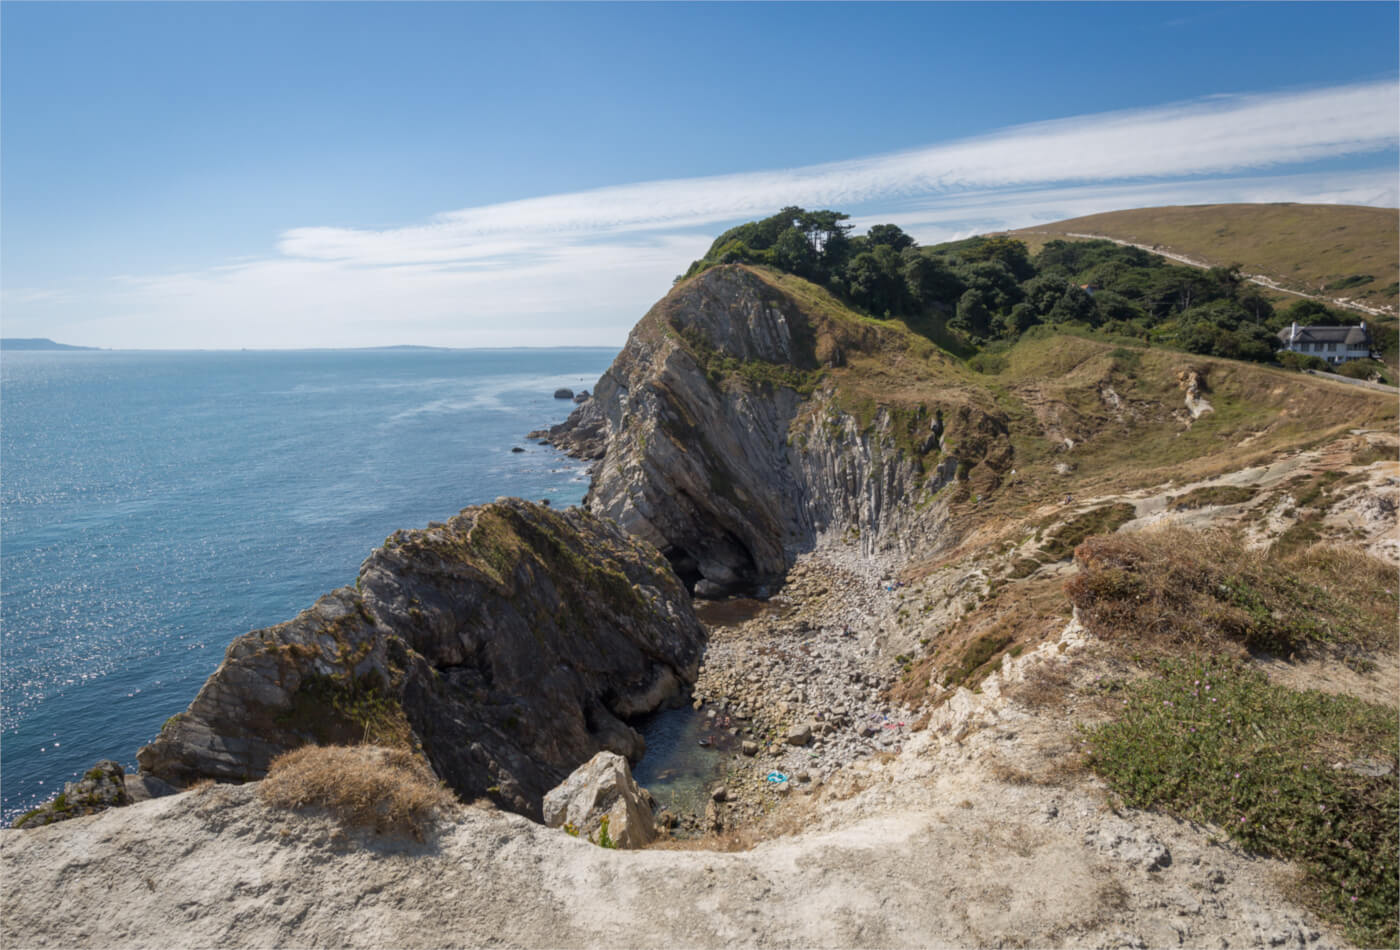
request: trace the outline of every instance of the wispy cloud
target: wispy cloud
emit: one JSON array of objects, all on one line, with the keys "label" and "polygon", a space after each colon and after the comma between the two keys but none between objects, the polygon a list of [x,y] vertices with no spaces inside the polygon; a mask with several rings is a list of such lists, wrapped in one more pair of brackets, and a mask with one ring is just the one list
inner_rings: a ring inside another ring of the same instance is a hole
[{"label": "wispy cloud", "polygon": [[278,248],[287,256],[381,264],[415,261],[477,261],[528,251],[535,241],[599,237],[646,230],[690,228],[767,213],[792,203],[848,208],[879,202],[1057,182],[1087,182],[1213,174],[1297,163],[1392,148],[1400,136],[1400,94],[1396,83],[1374,83],[1281,95],[1221,97],[1155,109],[1065,119],[1012,128],[991,136],[885,155],[793,169],[642,183],[477,207],[445,213],[426,225],[379,231],[339,228],[301,228],[286,232]]},{"label": "wispy cloud", "polygon": [[1381,82],[1279,94],[1224,96],[1158,108],[1064,119],[1011,128],[993,135],[889,154],[799,168],[624,185],[444,212],[423,224],[391,229],[303,227],[282,234],[276,257],[183,274],[125,279],[100,295],[107,317],[68,333],[99,345],[131,345],[132,336],[158,337],[164,346],[318,345],[411,342],[475,345],[619,342],[646,304],[664,292],[671,277],[702,252],[717,226],[795,204],[853,211],[857,222],[899,222],[924,242],[1107,210],[1156,204],[1240,201],[1309,201],[1396,205],[1399,201],[1393,155],[1364,171],[1301,173],[1304,163],[1387,152],[1400,143],[1400,84]]}]

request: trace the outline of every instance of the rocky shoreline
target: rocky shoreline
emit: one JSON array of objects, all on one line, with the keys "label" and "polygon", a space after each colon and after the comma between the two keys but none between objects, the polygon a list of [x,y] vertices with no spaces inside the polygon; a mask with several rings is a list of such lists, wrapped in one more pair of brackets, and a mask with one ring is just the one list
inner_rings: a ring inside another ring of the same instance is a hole
[{"label": "rocky shoreline", "polygon": [[725,602],[696,604],[699,617],[720,618],[708,624],[709,637],[693,693],[696,708],[734,739],[734,748],[724,764],[719,795],[705,815],[681,816],[683,831],[712,831],[748,823],[771,811],[774,802],[792,794],[810,795],[838,770],[875,753],[898,753],[912,728],[915,711],[891,705],[880,696],[894,681],[900,669],[879,649],[879,630],[888,610],[887,593],[874,563],[837,549],[804,554],[790,572],[780,594],[766,602],[740,602],[739,609],[754,616],[724,618]]}]

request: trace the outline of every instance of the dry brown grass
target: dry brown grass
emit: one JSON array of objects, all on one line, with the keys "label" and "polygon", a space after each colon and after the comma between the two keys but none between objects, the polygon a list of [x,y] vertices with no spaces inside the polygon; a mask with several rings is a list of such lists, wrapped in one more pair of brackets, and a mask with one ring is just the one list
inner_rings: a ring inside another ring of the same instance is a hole
[{"label": "dry brown grass", "polygon": [[258,791],[263,801],[272,806],[289,809],[322,808],[344,825],[371,828],[376,832],[407,833],[420,841],[435,817],[455,803],[455,797],[439,781],[422,759],[404,749],[363,746],[303,746],[275,758]]},{"label": "dry brown grass", "polygon": [[1069,619],[1070,611],[1057,578],[1049,577],[1018,581],[998,590],[941,634],[929,653],[915,660],[907,673],[886,692],[886,699],[916,709],[934,698],[933,684],[960,685],[975,689],[989,673],[999,668],[1005,652],[1015,656],[1058,634]]},{"label": "dry brown grass", "polygon": [[1129,536],[1117,535],[1090,538],[1074,552],[1080,573],[1065,583],[1065,592],[1091,630],[1104,639],[1141,647],[1199,646],[1222,650],[1245,648],[1278,656],[1376,649],[1393,644],[1397,584],[1394,570],[1387,564],[1353,549],[1323,543],[1283,555],[1246,548],[1236,534],[1222,529],[1202,531],[1171,527]]}]

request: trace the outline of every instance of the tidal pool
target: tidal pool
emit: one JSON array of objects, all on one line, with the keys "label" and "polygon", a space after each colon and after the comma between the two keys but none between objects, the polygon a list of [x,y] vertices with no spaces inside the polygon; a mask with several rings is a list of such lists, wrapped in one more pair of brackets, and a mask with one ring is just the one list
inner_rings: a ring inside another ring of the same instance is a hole
[{"label": "tidal pool", "polygon": [[644,717],[633,724],[647,741],[646,753],[632,770],[636,781],[651,792],[660,807],[668,808],[675,814],[702,814],[710,789],[720,776],[725,762],[737,748],[740,740],[729,733],[737,724],[721,714],[711,718],[706,710],[695,710],[688,704],[678,708],[661,710]]}]

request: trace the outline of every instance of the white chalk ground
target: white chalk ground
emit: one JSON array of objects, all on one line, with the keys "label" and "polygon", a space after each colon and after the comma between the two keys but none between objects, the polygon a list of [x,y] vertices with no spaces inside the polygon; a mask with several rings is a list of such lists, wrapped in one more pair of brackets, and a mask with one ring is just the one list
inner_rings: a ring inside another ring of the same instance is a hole
[{"label": "white chalk ground", "polygon": [[257,800],[255,786],[216,786],[31,831],[0,831],[4,947],[316,946],[378,947],[1083,946],[1332,946],[1341,938],[1282,897],[1291,869],[1214,842],[1211,831],[1145,813],[1114,814],[1096,783],[1081,772],[1038,785],[1079,740],[1069,723],[1030,715],[999,689],[1044,662],[1082,677],[1095,675],[1093,654],[1072,624],[1061,639],[1006,665],[980,696],[961,691],[895,756],[870,758],[837,775],[810,796],[796,795],[781,807],[807,830],[764,842],[748,852],[607,851],[516,816],[464,806],[425,843],[343,831],[326,816],[273,811]]}]

